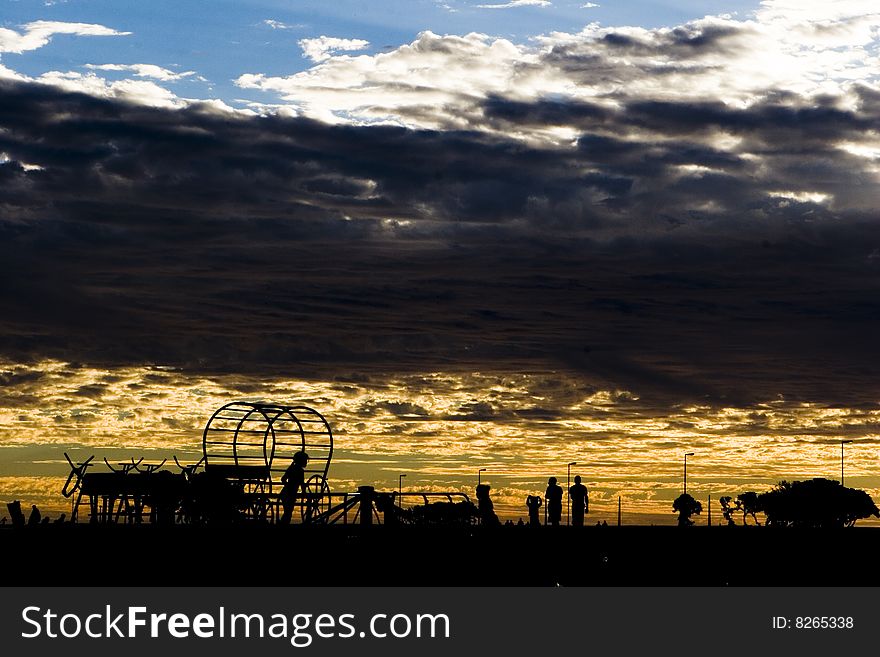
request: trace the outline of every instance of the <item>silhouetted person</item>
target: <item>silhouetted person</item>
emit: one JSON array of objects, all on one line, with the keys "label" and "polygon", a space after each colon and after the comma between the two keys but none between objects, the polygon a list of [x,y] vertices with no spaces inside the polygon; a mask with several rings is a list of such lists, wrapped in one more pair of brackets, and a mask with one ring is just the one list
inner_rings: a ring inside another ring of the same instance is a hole
[{"label": "silhouetted person", "polygon": [[476,489],[476,495],[478,503],[478,511],[482,525],[493,527],[500,526],[500,522],[494,511],[494,506],[489,496],[490,486],[487,484],[479,484]]},{"label": "silhouetted person", "polygon": [[579,475],[574,478],[575,483],[569,489],[571,509],[571,519],[572,525],[582,527],[584,524],[584,514],[588,512],[588,490],[581,482],[581,478]]},{"label": "silhouetted person", "polygon": [[309,457],[303,450],[294,455],[291,464],[281,478],[283,486],[280,494],[280,498],[283,509],[283,514],[278,522],[281,524],[290,524],[292,512],[301,489],[304,489],[305,483],[305,468],[308,463]]},{"label": "silhouetted person", "polygon": [[29,515],[28,520],[28,525],[31,526],[39,525],[41,522],[41,513],[36,505],[34,504]]},{"label": "silhouetted person", "polygon": [[602,523],[602,527],[606,527],[608,526],[607,521],[603,520]]},{"label": "silhouetted person", "polygon": [[534,496],[530,495],[526,499],[526,503],[529,513],[529,525],[535,527],[540,526],[540,520],[539,511],[543,503],[539,495]]},{"label": "silhouetted person", "polygon": [[54,522],[54,524],[63,524],[65,521],[66,517],[66,513],[62,513]]},{"label": "silhouetted person", "polygon": [[521,517],[518,519],[517,526],[521,527],[526,525],[524,523],[522,518]]},{"label": "silhouetted person", "polygon": [[562,488],[558,485],[556,477],[550,477],[548,483],[545,495],[547,507],[548,523],[552,526],[559,526],[561,521],[563,492]]}]

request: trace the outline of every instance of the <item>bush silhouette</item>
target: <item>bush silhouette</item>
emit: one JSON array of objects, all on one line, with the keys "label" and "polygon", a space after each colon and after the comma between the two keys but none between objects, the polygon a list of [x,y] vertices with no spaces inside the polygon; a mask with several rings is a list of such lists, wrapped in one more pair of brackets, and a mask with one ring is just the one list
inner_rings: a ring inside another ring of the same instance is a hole
[{"label": "bush silhouette", "polygon": [[757,496],[759,509],[765,513],[767,526],[832,528],[854,525],[857,520],[871,516],[880,517],[880,512],[869,495],[862,490],[843,487],[838,481],[821,478],[815,478],[811,480],[791,482],[782,481],[773,489]]},{"label": "bush silhouette", "polygon": [[760,524],[757,519],[756,513],[761,510],[758,493],[751,491],[738,495],[736,501],[736,508],[742,511],[743,517],[743,526],[747,525],[747,516],[752,515],[756,525]]},{"label": "bush silhouette", "polygon": [[702,513],[702,504],[687,493],[684,493],[673,501],[673,512],[679,513],[678,526],[688,526],[693,525],[693,521],[689,519],[691,515]]}]

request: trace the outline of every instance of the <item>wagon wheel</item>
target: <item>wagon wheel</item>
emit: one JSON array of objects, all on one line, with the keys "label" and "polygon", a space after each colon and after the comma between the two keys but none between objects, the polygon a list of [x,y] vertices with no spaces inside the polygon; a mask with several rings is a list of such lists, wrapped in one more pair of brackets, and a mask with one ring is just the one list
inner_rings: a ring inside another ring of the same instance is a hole
[{"label": "wagon wheel", "polygon": [[329,510],[330,504],[330,488],[323,476],[319,474],[315,474],[310,477],[303,486],[304,494],[304,498],[301,507],[301,515],[303,523],[309,523],[314,521],[314,519],[324,514]]}]

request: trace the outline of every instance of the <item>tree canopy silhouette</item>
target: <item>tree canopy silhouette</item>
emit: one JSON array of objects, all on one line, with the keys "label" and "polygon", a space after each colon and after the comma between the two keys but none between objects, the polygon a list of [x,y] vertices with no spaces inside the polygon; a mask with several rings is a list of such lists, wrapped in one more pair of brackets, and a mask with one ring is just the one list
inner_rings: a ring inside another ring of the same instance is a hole
[{"label": "tree canopy silhouette", "polygon": [[815,478],[810,480],[790,482],[782,481],[773,489],[758,496],[759,509],[765,513],[767,526],[813,527],[826,528],[853,526],[857,520],[872,516],[880,517],[880,512],[869,495],[865,491],[844,487],[838,481],[821,478]]},{"label": "tree canopy silhouette", "polygon": [[694,524],[690,517],[695,514],[700,514],[702,510],[702,504],[687,493],[684,493],[673,501],[673,512],[679,513],[678,526],[689,526]]},{"label": "tree canopy silhouette", "polygon": [[757,519],[756,513],[761,510],[758,493],[752,491],[748,491],[737,496],[736,503],[737,510],[741,510],[743,515],[743,526],[747,525],[747,516],[752,515],[756,525],[760,524]]}]

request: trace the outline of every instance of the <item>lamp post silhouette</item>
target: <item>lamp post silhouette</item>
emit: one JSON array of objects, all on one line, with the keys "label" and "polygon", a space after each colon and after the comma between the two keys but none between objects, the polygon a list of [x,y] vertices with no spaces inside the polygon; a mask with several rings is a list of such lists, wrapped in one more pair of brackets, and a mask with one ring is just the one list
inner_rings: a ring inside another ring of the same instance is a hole
[{"label": "lamp post silhouette", "polygon": [[687,492],[687,457],[695,454],[691,452],[684,454],[684,471],[683,475],[684,493],[685,495]]},{"label": "lamp post silhouette", "polygon": [[844,487],[844,445],[848,443],[852,443],[854,441],[850,439],[848,440],[840,440],[841,446],[841,486]]},{"label": "lamp post silhouette", "polygon": [[408,475],[404,474],[399,474],[398,500],[398,507],[399,505],[402,509],[402,479],[406,477]]},{"label": "lamp post silhouette", "polygon": [[488,468],[482,468],[478,470],[478,486],[481,485],[481,473],[488,470],[486,469]]},{"label": "lamp post silhouette", "polygon": [[577,465],[577,462],[571,462],[567,464],[567,503],[566,507],[567,517],[566,526],[570,525],[570,486],[571,488],[570,476],[571,466]]}]

